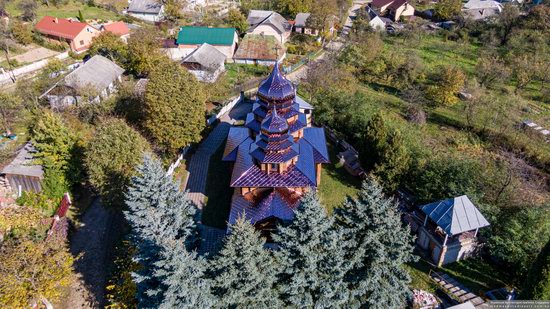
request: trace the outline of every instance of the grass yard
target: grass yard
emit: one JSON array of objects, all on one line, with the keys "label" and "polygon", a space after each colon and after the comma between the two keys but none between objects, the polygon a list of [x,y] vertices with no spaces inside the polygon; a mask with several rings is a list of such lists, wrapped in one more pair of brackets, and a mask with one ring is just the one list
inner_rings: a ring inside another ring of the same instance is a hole
[{"label": "grass yard", "polygon": [[405,265],[405,269],[408,271],[412,281],[409,285],[412,289],[418,289],[426,291],[434,294],[438,287],[438,286],[434,281],[430,279],[429,275],[428,275],[431,268],[431,265],[421,258],[419,261],[413,263],[409,263]]},{"label": "grass yard", "polygon": [[[118,14],[100,7],[96,7],[87,5],[75,0],[70,0],[67,4],[59,7],[56,7],[52,5],[49,6],[41,4],[38,5],[37,14],[37,21],[43,17],[48,15],[61,18],[78,17],[78,11],[81,11],[85,19],[116,20],[118,19]],[[18,16],[22,13],[18,6],[21,1],[19,0],[15,0],[7,3],[6,9],[11,16]]]},{"label": "grass yard", "polygon": [[321,201],[326,208],[331,213],[333,209],[339,206],[343,203],[347,196],[355,197],[360,188],[361,184],[360,179],[349,174],[342,165],[338,163],[338,160],[336,150],[331,144],[328,144],[329,152],[331,163],[323,165],[321,173],[321,183],[318,189]]},{"label": "grass yard", "polygon": [[229,215],[231,199],[233,192],[233,188],[230,187],[231,171],[231,164],[222,160],[225,143],[225,141],[210,159],[207,181],[206,188],[206,195],[207,199],[202,212],[202,223],[209,226],[225,229]]}]

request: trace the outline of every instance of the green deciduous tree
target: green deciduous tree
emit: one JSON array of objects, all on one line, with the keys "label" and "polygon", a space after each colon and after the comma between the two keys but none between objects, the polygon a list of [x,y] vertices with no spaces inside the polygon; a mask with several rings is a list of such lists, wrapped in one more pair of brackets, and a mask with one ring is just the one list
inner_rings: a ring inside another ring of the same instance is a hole
[{"label": "green deciduous tree", "polygon": [[280,12],[289,16],[294,17],[299,13],[306,13],[311,11],[314,1],[312,0],[277,0],[277,7]]},{"label": "green deciduous tree", "polygon": [[240,10],[236,9],[230,9],[226,20],[228,25],[232,27],[236,28],[239,33],[245,33],[248,29],[249,25],[246,17]]},{"label": "green deciduous tree", "polygon": [[15,40],[19,43],[23,45],[28,45],[32,43],[33,41],[31,26],[29,25],[16,20],[12,23],[11,27],[11,31]]},{"label": "green deciduous tree", "polygon": [[116,35],[111,32],[105,31],[100,34],[100,35],[93,38],[92,43],[88,51],[90,55],[94,55],[99,54],[106,57],[111,60],[122,66],[126,66],[128,59],[128,46]]},{"label": "green deciduous tree", "polygon": [[108,119],[99,124],[96,132],[89,142],[86,148],[84,158],[84,164],[88,173],[89,181],[98,191],[102,197],[103,202],[111,206],[121,206],[123,202],[126,189],[131,177],[135,172],[135,168],[141,161],[143,152],[148,150],[149,146],[147,142],[139,133],[129,126],[121,119]]},{"label": "green deciduous tree", "polygon": [[550,300],[550,240],[531,266],[524,284],[520,297],[527,300]]},{"label": "green deciduous tree", "polygon": [[166,56],[161,53],[159,41],[161,36],[158,30],[149,28],[140,28],[132,34],[132,35],[128,40],[128,63],[126,67],[126,70],[138,76],[147,76],[151,70],[157,66],[158,62],[162,61]]},{"label": "green deciduous tree", "polygon": [[347,291],[343,279],[346,268],[340,241],[339,235],[335,230],[333,224],[333,217],[328,216],[315,194],[309,193],[304,196],[296,212],[293,221],[287,226],[281,226],[273,239],[279,244],[279,250],[275,252],[280,264],[281,273],[279,279],[279,286],[284,303],[288,306],[293,306],[301,308],[333,308],[342,306],[347,300]]},{"label": "green deciduous tree", "polygon": [[350,264],[350,268],[347,272],[345,278],[350,294],[350,307],[359,307],[366,304],[368,308],[402,308],[409,292],[408,285],[410,278],[403,265],[416,259],[412,254],[413,246],[413,237],[407,227],[401,221],[396,202],[384,196],[381,186],[372,180],[365,181],[357,198],[348,200],[343,207],[335,209],[336,222],[342,238],[346,253],[344,259]]},{"label": "green deciduous tree", "polygon": [[151,73],[145,96],[145,116],[144,127],[159,147],[167,153],[174,153],[181,148],[200,140],[200,134],[205,126],[205,102],[206,96],[202,85],[186,70],[179,66],[174,66],[171,61],[166,60],[158,64]]},{"label": "green deciduous tree", "polygon": [[13,124],[13,122],[16,118],[17,113],[23,108],[22,103],[19,97],[15,95],[2,92],[0,92],[0,116],[2,119],[2,128],[4,132],[10,132],[11,127]]},{"label": "green deciduous tree", "polygon": [[[126,204],[129,210],[124,213],[132,229],[132,240],[138,250],[137,259],[142,267],[134,276],[137,286],[139,307],[158,307],[163,301],[165,291],[170,287],[165,283],[174,267],[185,267],[185,265],[180,265],[181,259],[187,259],[189,263],[194,260],[193,256],[188,255],[180,257],[173,255],[177,252],[181,253],[186,251],[186,247],[192,248],[196,240],[196,226],[195,222],[196,208],[179,188],[179,184],[173,181],[172,177],[167,175],[159,160],[146,155],[142,164],[137,167],[137,175],[132,178],[126,197]],[[186,293],[191,293],[191,291],[178,291],[184,299]]]},{"label": "green deciduous tree", "polygon": [[219,306],[225,308],[277,308],[281,306],[275,286],[277,271],[274,259],[270,251],[264,249],[265,241],[250,223],[241,217],[231,228],[231,233],[226,239],[223,248],[210,264],[213,281],[213,293],[217,297]]},{"label": "green deciduous tree", "polygon": [[499,220],[493,223],[493,234],[488,243],[491,254],[514,269],[514,273],[522,278],[526,275],[529,268],[550,237],[550,207],[547,205],[539,207],[524,207],[518,210],[505,211],[499,216]]}]

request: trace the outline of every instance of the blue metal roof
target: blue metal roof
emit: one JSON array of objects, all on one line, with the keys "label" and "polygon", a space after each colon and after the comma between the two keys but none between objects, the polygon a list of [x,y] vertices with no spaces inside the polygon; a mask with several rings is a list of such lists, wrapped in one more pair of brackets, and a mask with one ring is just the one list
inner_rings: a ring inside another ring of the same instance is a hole
[{"label": "blue metal roof", "polygon": [[451,236],[491,225],[484,217],[477,208],[466,195],[457,197],[448,199],[428,204],[421,207],[421,210],[433,221],[444,230],[446,234]]},{"label": "blue metal roof", "polygon": [[287,98],[295,95],[295,89],[291,82],[284,77],[280,72],[279,67],[279,63],[277,62],[268,78],[261,82],[258,91],[258,95],[265,98],[270,99],[278,100]]},{"label": "blue metal roof", "polygon": [[329,154],[327,149],[326,140],[323,128],[308,127],[303,130],[304,135],[304,139],[313,146],[314,150],[317,151],[320,156],[325,159],[327,163],[330,162]]},{"label": "blue metal roof", "polygon": [[229,131],[227,140],[224,151],[223,157],[223,161],[234,161],[236,157],[236,148],[245,140],[249,137],[249,132],[247,128],[241,127],[231,127]]}]

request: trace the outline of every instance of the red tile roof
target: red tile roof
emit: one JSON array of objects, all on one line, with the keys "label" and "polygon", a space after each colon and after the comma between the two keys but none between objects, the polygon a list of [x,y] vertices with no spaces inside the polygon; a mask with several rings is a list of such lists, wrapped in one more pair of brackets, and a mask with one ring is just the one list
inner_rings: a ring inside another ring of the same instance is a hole
[{"label": "red tile roof", "polygon": [[391,3],[396,0],[373,0],[371,4],[376,8],[380,8]]},{"label": "red tile roof", "polygon": [[117,22],[115,22],[108,24],[104,25],[104,30],[112,33],[118,36],[123,36],[129,34],[129,29],[125,23],[121,21]]},{"label": "red tile roof", "polygon": [[45,16],[35,25],[35,29],[41,33],[64,38],[69,39],[74,39],[81,31],[87,27],[92,27],[85,23],[84,23],[67,19],[57,18],[50,16]]},{"label": "red tile roof", "polygon": [[392,4],[388,6],[388,9],[391,10],[396,10],[403,5],[409,2],[407,1],[409,0],[395,0]]}]

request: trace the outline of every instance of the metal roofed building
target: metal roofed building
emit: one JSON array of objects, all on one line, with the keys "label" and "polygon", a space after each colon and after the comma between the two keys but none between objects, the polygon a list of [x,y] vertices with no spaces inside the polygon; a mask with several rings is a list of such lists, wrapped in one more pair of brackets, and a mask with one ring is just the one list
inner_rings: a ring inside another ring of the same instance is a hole
[{"label": "metal roofed building", "polygon": [[233,58],[238,41],[238,36],[235,28],[219,28],[201,27],[185,26],[180,28],[176,41],[178,47],[182,56],[185,57],[205,43],[206,43],[214,47],[224,54],[227,60]]},{"label": "metal roofed building", "polygon": [[154,0],[132,0],[129,4],[128,10],[127,11],[128,15],[138,19],[150,22],[158,22],[162,20],[164,16],[164,5],[160,1]]},{"label": "metal roofed building", "polygon": [[70,73],[61,81],[45,92],[41,97],[46,97],[52,108],[58,109],[62,109],[68,106],[83,101],[83,96],[87,96],[86,102],[98,102],[115,92],[117,83],[120,82],[124,69],[119,66],[110,60],[100,55],[95,55],[81,66]]},{"label": "metal roofed building", "polygon": [[247,32],[251,34],[255,34],[260,35],[260,34],[273,36],[283,45],[289,37],[292,30],[292,25],[282,16],[278,13],[272,11],[256,10],[250,10],[247,20],[250,28]]},{"label": "metal roofed building", "polygon": [[42,166],[33,162],[33,155],[36,151],[31,143],[26,143],[18,152],[16,156],[8,165],[4,167],[0,173],[8,182],[12,190],[15,190],[20,196],[23,191],[39,192],[42,190],[41,183],[44,176],[44,172]]},{"label": "metal roofed building", "polygon": [[471,256],[476,250],[478,243],[477,236],[479,229],[490,225],[489,223],[477,208],[466,195],[448,199],[432,203],[425,205],[420,208],[424,216],[422,226],[419,227],[419,231],[418,243],[421,248],[429,250],[433,260],[439,266],[457,261]]},{"label": "metal roofed building", "polygon": [[[231,127],[229,133],[222,160],[233,163],[230,186],[235,188],[230,211],[229,224],[234,224],[239,217],[243,215],[271,242],[270,236],[280,222],[292,220],[300,199],[305,192],[316,189],[320,182],[321,164],[330,162],[323,128],[311,127],[307,121],[306,115],[300,111],[300,105],[297,101],[295,86],[281,74],[277,62],[268,78],[260,84],[256,100],[251,111],[247,116],[244,127]],[[302,107],[308,107],[302,103]]]},{"label": "metal roofed building", "polygon": [[226,70],[224,65],[226,57],[225,55],[210,44],[204,43],[199,48],[194,51],[183,60],[182,65],[198,79],[203,82],[215,82],[220,74]]}]

